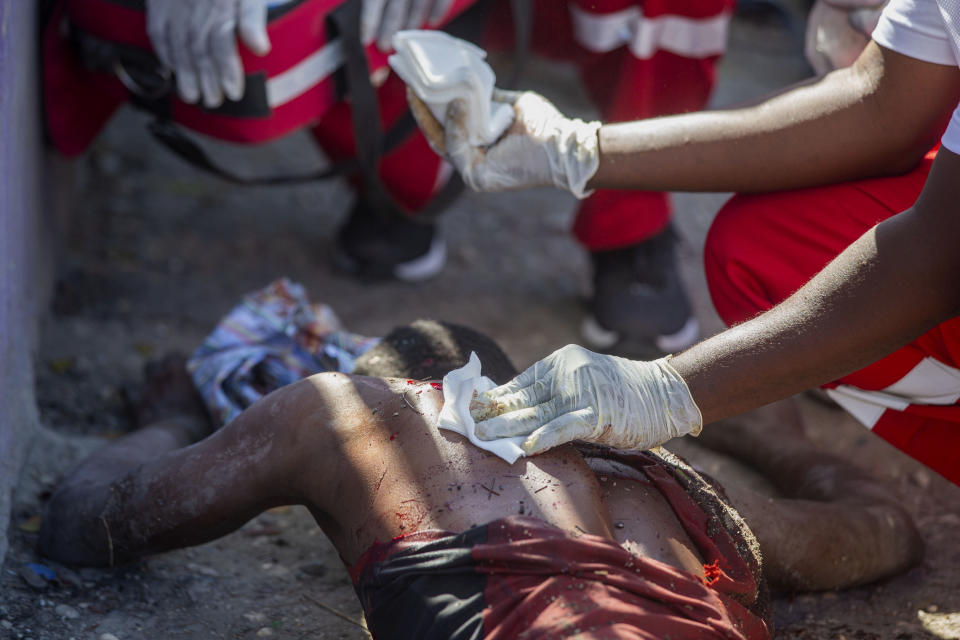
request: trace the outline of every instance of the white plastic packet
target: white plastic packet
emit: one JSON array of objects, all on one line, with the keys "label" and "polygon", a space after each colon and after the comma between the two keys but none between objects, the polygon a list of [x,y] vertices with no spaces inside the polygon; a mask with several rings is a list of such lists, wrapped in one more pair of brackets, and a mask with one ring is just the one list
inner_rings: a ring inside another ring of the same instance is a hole
[{"label": "white plastic packet", "polygon": [[491,99],[496,77],[494,72],[485,61],[486,52],[474,45],[440,31],[418,30],[403,30],[394,35],[392,44],[396,51],[388,60],[391,67],[429,109],[438,122],[444,123],[448,103],[458,98],[467,100],[469,144],[477,146],[489,145],[496,141],[513,122],[514,112],[511,104],[493,103]]},{"label": "white plastic packet", "polygon": [[471,443],[498,456],[510,465],[525,454],[520,445],[526,436],[509,437],[488,441],[480,440],[475,434],[475,423],[469,411],[469,407],[475,391],[480,392],[494,388],[496,384],[488,378],[481,375],[481,364],[476,354],[473,351],[467,364],[460,368],[449,372],[443,379],[444,404],[438,419],[438,427],[456,432],[468,438]]}]

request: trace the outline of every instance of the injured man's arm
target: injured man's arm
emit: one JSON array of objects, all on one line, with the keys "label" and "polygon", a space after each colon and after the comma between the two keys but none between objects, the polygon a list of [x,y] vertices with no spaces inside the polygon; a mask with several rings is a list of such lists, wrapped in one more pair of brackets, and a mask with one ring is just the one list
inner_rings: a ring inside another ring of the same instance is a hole
[{"label": "injured man's arm", "polygon": [[[443,397],[438,384],[419,380],[464,364],[471,349],[477,351],[490,378],[506,380],[516,373],[503,353],[480,335],[461,328],[420,321],[391,335],[358,361],[358,370],[369,375],[319,374],[270,394],[223,428],[193,445],[206,421],[179,360],[152,374],[147,406],[151,422],[83,461],[59,486],[46,507],[40,547],[46,556],[72,564],[111,565],[152,553],[203,543],[228,533],[266,509],[283,504],[305,504],[347,564],[371,628],[377,637],[517,637],[518,631],[535,629],[553,638],[580,632],[584,637],[642,629],[680,637],[685,630],[706,637],[766,637],[769,633],[757,537],[766,570],[781,588],[826,589],[868,582],[907,568],[918,559],[922,547],[909,517],[870,481],[835,460],[777,448],[775,481],[804,500],[768,500],[744,490],[730,491],[743,518],[709,482],[668,452],[630,453],[594,446],[564,446],[511,465],[471,445],[462,436],[435,428]],[[424,362],[441,369],[423,372]],[[816,544],[797,538],[815,535]],[[749,460],[764,455],[751,449]]]}]

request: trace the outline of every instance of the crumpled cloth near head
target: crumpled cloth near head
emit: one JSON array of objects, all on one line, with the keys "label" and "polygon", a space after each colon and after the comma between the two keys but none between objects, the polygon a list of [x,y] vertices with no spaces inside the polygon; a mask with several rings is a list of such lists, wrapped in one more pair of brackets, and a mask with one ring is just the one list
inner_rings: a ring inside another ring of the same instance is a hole
[{"label": "crumpled cloth near head", "polygon": [[439,123],[444,124],[449,103],[456,99],[466,100],[468,142],[474,146],[492,145],[509,127],[514,119],[513,105],[491,101],[496,77],[494,72],[485,61],[486,52],[472,44],[439,31],[419,30],[405,30],[394,34],[393,45],[396,52],[387,59],[391,67],[414,93],[424,102]]},{"label": "crumpled cloth near head", "polygon": [[449,372],[443,379],[444,404],[438,418],[438,427],[458,433],[468,438],[471,443],[498,456],[509,464],[513,464],[518,458],[524,456],[524,452],[520,445],[527,436],[506,437],[488,441],[479,439],[475,434],[475,422],[470,413],[469,407],[475,392],[486,391],[497,386],[494,382],[481,374],[481,364],[477,355],[473,351],[467,364],[460,368]]},{"label": "crumpled cloth near head", "polygon": [[217,326],[188,360],[188,369],[215,423],[220,426],[229,422],[249,406],[271,391],[316,373],[328,371],[351,372],[356,358],[380,340],[344,331],[332,309],[326,304],[310,303],[302,286],[285,278],[275,281],[263,289],[247,295]]}]

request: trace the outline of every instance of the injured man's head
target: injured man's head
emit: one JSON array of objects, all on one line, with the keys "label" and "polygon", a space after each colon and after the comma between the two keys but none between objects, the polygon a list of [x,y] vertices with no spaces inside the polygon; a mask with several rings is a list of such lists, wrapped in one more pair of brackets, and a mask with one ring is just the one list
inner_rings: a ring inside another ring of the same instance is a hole
[{"label": "injured man's head", "polygon": [[919,559],[921,544],[911,521],[869,478],[811,447],[797,434],[753,432],[749,426],[731,426],[722,448],[738,456],[736,442],[749,442],[740,456],[766,474],[786,497],[771,498],[732,482],[724,490],[665,449],[625,452],[597,446],[565,446],[510,464],[476,447],[460,435],[436,427],[444,396],[436,381],[477,351],[487,375],[502,382],[516,373],[508,358],[493,342],[475,331],[449,324],[422,321],[395,330],[356,363],[356,374],[322,373],[270,393],[219,430],[193,444],[208,422],[178,358],[152,371],[142,427],[89,457],[63,480],[46,506],[40,551],[61,562],[104,566],[175,548],[199,544],[229,533],[266,509],[283,504],[304,504],[344,559],[374,638],[767,638],[771,633],[766,597],[767,581],[782,589],[826,589],[864,583],[907,568]]}]

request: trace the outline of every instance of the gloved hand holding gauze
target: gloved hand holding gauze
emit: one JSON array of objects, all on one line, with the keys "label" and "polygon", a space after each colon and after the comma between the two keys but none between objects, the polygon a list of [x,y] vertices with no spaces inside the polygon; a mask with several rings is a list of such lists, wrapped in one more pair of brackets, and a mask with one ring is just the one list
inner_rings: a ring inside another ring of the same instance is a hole
[{"label": "gloved hand holding gauze", "polygon": [[494,90],[495,74],[485,60],[486,54],[483,50],[468,42],[437,31],[406,30],[398,33],[393,37],[394,54],[389,57],[390,66],[424,104],[439,123],[444,123],[449,105],[454,101],[462,101],[468,114],[464,123],[470,145],[488,145],[496,141],[513,122],[514,115],[512,105],[493,102],[491,98]]},{"label": "gloved hand holding gauze", "polygon": [[554,186],[567,190],[579,198],[589,195],[586,184],[599,168],[598,123],[566,118],[546,99],[533,92],[516,93],[494,89],[495,76],[484,60],[485,52],[470,44],[439,32],[405,31],[395,35],[394,43],[397,53],[390,58],[390,65],[407,84],[412,93],[424,103],[436,124],[418,113],[416,101],[411,100],[414,113],[435,150],[448,158],[471,188],[478,191],[498,191],[539,186]]},{"label": "gloved hand holding gauze", "polygon": [[524,454],[520,447],[523,437],[514,437],[485,441],[476,437],[474,420],[471,416],[470,405],[474,397],[474,392],[488,391],[496,386],[494,382],[481,374],[481,364],[476,354],[472,352],[469,361],[465,366],[449,372],[443,379],[444,404],[438,419],[438,427],[458,433],[468,438],[475,446],[491,452],[511,464]]},{"label": "gloved hand holding gauze", "polygon": [[647,449],[684,434],[698,435],[702,427],[702,416],[685,382],[665,358],[651,362],[637,361],[594,353],[580,346],[568,345],[533,365],[513,380],[499,387],[479,393],[472,406],[476,434],[483,440],[522,436],[522,448],[526,455],[532,455],[573,440],[583,440],[622,449]]}]

